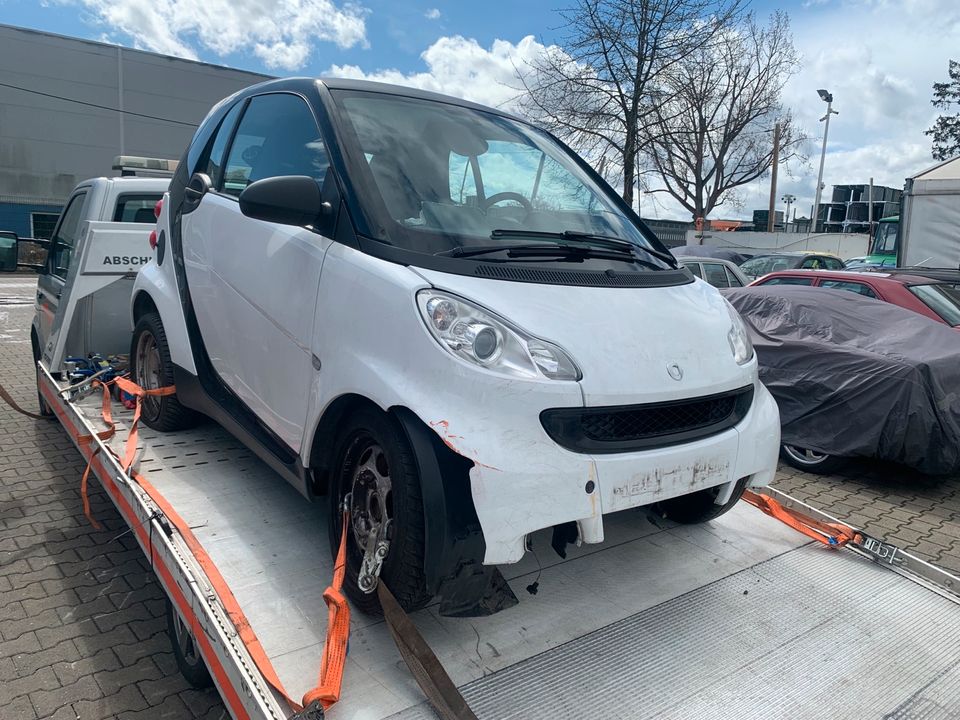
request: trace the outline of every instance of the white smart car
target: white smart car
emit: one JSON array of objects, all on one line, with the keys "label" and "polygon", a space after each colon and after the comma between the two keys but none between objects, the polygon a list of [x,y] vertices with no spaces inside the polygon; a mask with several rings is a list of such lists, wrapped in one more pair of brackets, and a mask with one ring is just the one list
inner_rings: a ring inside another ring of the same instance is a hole
[{"label": "white smart car", "polygon": [[740,317],[715,289],[683,268],[601,178],[555,137],[508,114],[441,95],[365,82],[292,78],[253,86],[219,103],[201,124],[173,179],[159,215],[154,259],[138,275],[132,297],[132,373],[146,387],[175,385],[176,395],[147,398],[142,419],[154,429],[176,430],[203,413],[224,426],[308,497],[329,495],[332,539],[338,545],[343,509],[350,513],[347,590],[362,610],[377,610],[376,594],[367,594],[381,577],[406,608],[418,607],[438,593],[448,615],[495,611],[507,601],[490,599],[504,585],[493,565],[519,561],[534,531],[554,527],[554,545],[602,542],[605,514],[656,502],[666,515],[684,523],[712,519],[736,503],[744,489],[772,481],[779,447],[778,407],[758,380],[757,361]]}]

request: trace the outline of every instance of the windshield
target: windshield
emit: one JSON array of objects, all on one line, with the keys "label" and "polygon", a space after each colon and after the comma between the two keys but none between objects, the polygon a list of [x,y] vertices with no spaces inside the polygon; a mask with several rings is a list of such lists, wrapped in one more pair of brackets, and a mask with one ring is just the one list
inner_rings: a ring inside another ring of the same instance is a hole
[{"label": "windshield", "polygon": [[907,288],[947,323],[952,326],[960,326],[960,284],[942,283],[938,284],[916,285]]},{"label": "windshield", "polygon": [[[561,233],[565,244],[591,244],[583,235],[601,235],[626,241],[637,247],[659,249],[607,194],[608,190],[595,183],[570,154],[550,136],[523,123],[495,114],[441,102],[369,92],[336,90],[332,93],[348,125],[347,142],[357,141],[359,148],[353,155],[364,159],[366,183],[382,202],[362,199],[378,239],[414,252],[450,255],[451,249],[517,245],[517,231],[524,233],[523,243],[556,243]],[[654,260],[646,269],[671,267],[662,260]]]},{"label": "windshield", "polygon": [[769,273],[777,271],[791,269],[796,265],[796,258],[784,256],[772,256],[763,256],[751,259],[743,263],[740,267],[743,272],[750,277],[756,278]]},{"label": "windshield", "polygon": [[877,227],[872,254],[883,255],[896,255],[896,242],[898,226],[898,222],[881,222]]}]

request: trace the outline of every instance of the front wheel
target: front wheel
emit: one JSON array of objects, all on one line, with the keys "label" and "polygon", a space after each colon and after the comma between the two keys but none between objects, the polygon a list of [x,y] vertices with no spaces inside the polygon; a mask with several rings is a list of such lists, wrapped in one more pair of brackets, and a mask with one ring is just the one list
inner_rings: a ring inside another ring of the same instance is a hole
[{"label": "front wheel", "polygon": [[797,469],[818,474],[828,474],[840,466],[843,462],[841,458],[809,449],[783,443],[780,454],[782,459],[791,466]]},{"label": "front wheel", "polygon": [[358,587],[358,578],[367,541],[379,525],[387,523],[388,554],[383,561],[380,577],[407,612],[423,607],[432,598],[426,588],[424,568],[425,526],[419,474],[412,450],[400,426],[394,419],[377,409],[364,407],[353,413],[341,429],[336,446],[336,459],[330,494],[330,542],[334,558],[340,545],[343,517],[342,503],[345,496],[350,495],[344,591],[355,606],[364,613],[378,614],[382,613],[376,592],[366,594]]},{"label": "front wheel", "polygon": [[736,485],[729,499],[722,505],[715,502],[723,485],[709,488],[659,502],[657,507],[668,518],[677,522],[687,524],[695,524],[704,522],[717,518],[731,509],[741,498],[746,488],[747,478],[742,478]]},{"label": "front wheel", "polygon": [[[143,389],[154,389],[174,385],[174,371],[166,335],[159,314],[152,312],[142,316],[136,324],[133,335],[129,362],[131,379]],[[144,396],[141,401],[141,418],[148,427],[163,432],[186,429],[196,424],[198,416],[195,412],[183,406],[174,394],[163,396]]]}]

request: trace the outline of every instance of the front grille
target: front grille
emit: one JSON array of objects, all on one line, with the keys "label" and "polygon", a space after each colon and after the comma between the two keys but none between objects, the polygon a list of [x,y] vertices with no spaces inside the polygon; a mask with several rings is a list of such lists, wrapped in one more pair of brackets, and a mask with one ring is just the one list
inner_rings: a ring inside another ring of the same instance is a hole
[{"label": "front grille", "polygon": [[681,400],[639,405],[590,408],[563,408],[544,410],[540,417],[545,430],[555,442],[572,451],[584,453],[613,453],[669,446],[711,436],[736,425],[747,413],[752,403],[754,390],[752,385],[729,392]]}]

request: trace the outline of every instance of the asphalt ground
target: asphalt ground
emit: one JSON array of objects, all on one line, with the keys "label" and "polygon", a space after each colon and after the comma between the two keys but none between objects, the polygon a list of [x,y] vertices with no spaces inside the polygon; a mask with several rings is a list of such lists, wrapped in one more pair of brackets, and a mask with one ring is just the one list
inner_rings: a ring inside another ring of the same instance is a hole
[{"label": "asphalt ground", "polygon": [[[58,423],[26,419],[0,402],[0,716],[5,720],[44,718],[66,720],[227,718],[227,713],[215,690],[196,691],[178,673],[166,632],[164,592],[115,508],[94,481],[89,492],[94,515],[106,529],[96,532],[84,517],[78,485],[85,464]],[[960,477],[930,478],[896,466],[867,462],[850,462],[834,476],[813,476],[782,465],[774,486],[935,564],[960,574]],[[35,382],[29,334],[36,283],[33,275],[0,275],[0,381],[26,409],[36,410]]]}]

